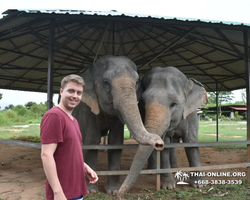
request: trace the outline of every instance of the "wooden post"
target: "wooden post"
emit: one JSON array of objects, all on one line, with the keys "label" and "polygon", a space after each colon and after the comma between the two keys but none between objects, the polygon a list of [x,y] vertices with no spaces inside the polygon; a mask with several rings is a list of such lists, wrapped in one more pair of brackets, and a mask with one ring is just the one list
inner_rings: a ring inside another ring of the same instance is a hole
[{"label": "wooden post", "polygon": [[[160,190],[160,173],[157,173],[156,176],[156,191]],[[160,151],[157,151],[157,169],[160,169]]]}]

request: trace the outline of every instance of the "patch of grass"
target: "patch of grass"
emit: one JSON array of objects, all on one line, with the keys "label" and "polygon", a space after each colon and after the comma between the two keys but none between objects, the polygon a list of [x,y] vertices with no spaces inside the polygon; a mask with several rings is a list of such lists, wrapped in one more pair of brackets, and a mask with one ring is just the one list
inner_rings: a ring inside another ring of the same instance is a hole
[{"label": "patch of grass", "polygon": [[[184,186],[180,188],[177,188],[173,190],[161,190],[157,191],[147,190],[143,190],[137,193],[129,193],[125,194],[124,199],[127,200],[164,200],[168,199],[175,200],[216,200],[220,199],[225,200],[234,200],[249,199],[250,191],[250,186],[245,179],[241,185],[212,185],[214,186],[209,185],[201,189],[197,188],[192,188],[188,186]],[[115,200],[117,195],[112,195],[101,193],[100,192],[95,194],[90,194],[85,197],[86,200]]]},{"label": "patch of grass", "polygon": [[30,124],[28,125],[22,126],[16,125],[18,126],[0,126],[0,138],[7,139],[12,139],[18,137],[22,137],[31,136],[33,137],[38,136],[36,137],[40,136],[40,128],[39,124]]},{"label": "patch of grass", "polygon": [[[218,140],[219,142],[230,141],[245,141],[247,138],[247,134],[246,123],[243,121],[219,121],[218,131],[219,135]],[[199,138],[199,142],[216,142],[217,137],[216,134],[216,123],[215,121],[209,122],[211,121],[200,121],[199,132],[198,136]],[[223,145],[224,146],[214,146],[214,148],[226,149],[231,148],[246,148],[246,145],[231,145],[227,146]]]},{"label": "patch of grass", "polygon": [[[220,121],[219,124],[219,140],[220,142],[225,141],[242,141],[246,140],[246,123],[242,122],[232,121]],[[6,126],[0,126],[0,138],[7,139],[15,138],[20,136],[21,137],[30,136],[34,137],[40,135],[40,125],[39,127],[40,121],[38,120],[28,120],[27,123],[29,126],[24,128],[22,127],[15,126],[15,127],[10,125]],[[215,121],[209,122],[211,121],[200,121],[199,132],[199,142],[216,142],[216,123]],[[214,148],[226,149],[233,148],[246,148],[246,145],[232,145],[228,146],[222,145],[224,146],[214,146]],[[130,134],[130,133],[125,125],[124,130],[124,140],[131,139]],[[32,125],[36,122],[39,122],[35,124],[37,125]],[[37,141],[36,138],[35,141]]]},{"label": "patch of grass", "polygon": [[246,180],[241,180],[243,181],[241,185],[220,185],[213,187],[211,187],[203,192],[205,198],[202,199],[208,199],[212,200],[219,199],[235,200],[244,199],[248,199],[250,194],[250,186],[247,182]]},{"label": "patch of grass", "polygon": [[94,200],[98,199],[103,200],[112,200],[113,199],[112,195],[110,195],[98,192],[99,193],[92,194],[88,194],[88,195],[84,197],[84,199],[89,200]]},{"label": "patch of grass", "polygon": [[29,136],[15,136],[9,139],[16,140],[18,140],[27,142],[40,143],[41,142],[41,138],[38,136],[33,136],[27,135]]},{"label": "patch of grass", "polygon": [[[234,121],[220,121],[218,130],[220,139],[233,140],[238,140],[236,139],[245,140],[246,138],[246,123],[245,123],[241,121],[240,122]],[[206,135],[207,137],[212,136],[215,140],[216,138],[216,122],[214,122],[200,121],[199,130],[199,140],[202,140]]]},{"label": "patch of grass", "polygon": [[124,140],[131,139],[132,137],[126,125],[124,127]]}]

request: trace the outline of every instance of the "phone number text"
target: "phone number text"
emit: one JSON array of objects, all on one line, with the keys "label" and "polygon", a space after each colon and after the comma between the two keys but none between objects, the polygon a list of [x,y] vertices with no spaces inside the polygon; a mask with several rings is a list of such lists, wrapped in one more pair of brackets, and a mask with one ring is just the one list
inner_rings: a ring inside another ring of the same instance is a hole
[{"label": "phone number text", "polygon": [[208,184],[215,185],[240,185],[242,184],[242,180],[197,180],[193,183],[200,185],[210,185]]}]

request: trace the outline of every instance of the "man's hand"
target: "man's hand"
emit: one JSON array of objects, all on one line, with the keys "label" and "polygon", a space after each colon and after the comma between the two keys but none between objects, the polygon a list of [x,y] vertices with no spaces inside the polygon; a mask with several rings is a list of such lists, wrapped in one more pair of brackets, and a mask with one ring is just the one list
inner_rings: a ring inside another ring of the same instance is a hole
[{"label": "man's hand", "polygon": [[95,171],[91,168],[85,163],[84,162],[85,168],[86,177],[89,179],[89,183],[92,184],[96,183],[98,181],[98,177]]}]

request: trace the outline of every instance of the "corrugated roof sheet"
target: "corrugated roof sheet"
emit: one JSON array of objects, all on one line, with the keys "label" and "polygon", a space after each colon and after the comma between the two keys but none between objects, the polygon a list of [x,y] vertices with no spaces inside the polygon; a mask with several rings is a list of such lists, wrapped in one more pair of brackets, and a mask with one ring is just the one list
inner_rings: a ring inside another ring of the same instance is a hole
[{"label": "corrugated roof sheet", "polygon": [[[191,18],[177,17],[168,16],[154,15],[142,14],[134,13],[120,12],[115,10],[103,11],[82,10],[72,10],[52,9],[48,9],[30,10],[18,9],[19,12],[33,13],[56,14],[61,14],[78,15],[82,14],[87,15],[97,15],[108,16],[106,15],[115,16],[123,16],[145,18],[147,18],[168,19],[174,20],[189,21],[205,22],[210,23],[219,23],[229,25],[241,25],[250,26],[250,23],[235,22],[229,21],[214,20],[204,19]],[[8,13],[13,10],[10,9],[10,10],[3,12],[4,15],[8,15]]]}]

